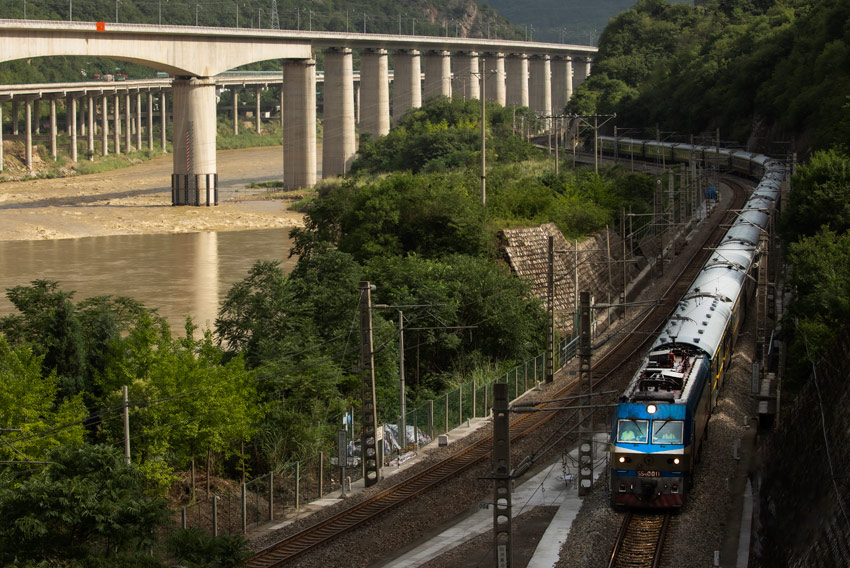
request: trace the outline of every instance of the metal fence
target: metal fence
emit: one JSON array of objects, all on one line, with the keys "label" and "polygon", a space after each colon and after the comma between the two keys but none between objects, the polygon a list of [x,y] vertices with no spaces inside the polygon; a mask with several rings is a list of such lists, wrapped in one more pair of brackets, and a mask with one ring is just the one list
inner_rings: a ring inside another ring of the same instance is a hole
[{"label": "metal fence", "polygon": [[[232,490],[182,508],[177,514],[176,523],[183,528],[198,528],[211,534],[232,533],[244,533],[265,523],[299,514],[307,503],[341,490],[341,483],[349,485],[363,476],[359,460],[355,466],[346,468],[344,481],[336,464],[332,465],[331,456],[337,456],[336,448],[329,447],[315,458],[287,464],[278,471],[268,473],[251,480]],[[500,376],[486,382],[468,381],[457,388],[406,413],[406,425],[411,426],[415,434],[424,433],[429,441],[461,425],[468,419],[489,416],[493,401],[493,384],[506,383],[509,387],[509,397],[512,401],[535,387],[544,379],[544,355],[540,355],[517,366]],[[577,339],[570,341],[562,340],[556,353],[555,368],[560,368],[576,355]],[[402,452],[417,444],[420,436],[414,434],[414,438]],[[390,453],[385,452],[384,460],[385,464],[391,459]],[[359,425],[355,422],[350,431],[356,432]]]}]

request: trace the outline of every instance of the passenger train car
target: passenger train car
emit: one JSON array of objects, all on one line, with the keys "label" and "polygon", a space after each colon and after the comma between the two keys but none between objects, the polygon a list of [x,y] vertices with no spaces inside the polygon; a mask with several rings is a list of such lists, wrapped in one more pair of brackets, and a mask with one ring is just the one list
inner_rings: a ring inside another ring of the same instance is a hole
[{"label": "passenger train car", "polygon": [[[692,485],[695,464],[699,462],[703,442],[706,438],[709,417],[716,404],[738,331],[754,288],[760,232],[768,226],[770,206],[777,201],[785,171],[782,163],[761,155],[736,152],[717,152],[712,148],[701,151],[728,158],[730,167],[736,163],[748,171],[762,171],[763,177],[733,224],[727,231],[668,320],[621,397],[612,419],[610,453],[610,492],[612,505],[655,508],[677,508],[684,505],[686,492]],[[684,148],[670,143],[663,149],[675,158],[677,151],[699,153],[699,147]],[[626,148],[635,147],[633,140],[625,143]],[[654,146],[643,144],[644,151]]]},{"label": "passenger train car", "polygon": [[598,146],[602,155],[615,156],[669,163],[697,160],[706,165],[714,165],[759,180],[765,173],[765,163],[771,159],[766,156],[743,151],[736,151],[708,146],[642,140],[631,138],[600,136],[598,140]]}]

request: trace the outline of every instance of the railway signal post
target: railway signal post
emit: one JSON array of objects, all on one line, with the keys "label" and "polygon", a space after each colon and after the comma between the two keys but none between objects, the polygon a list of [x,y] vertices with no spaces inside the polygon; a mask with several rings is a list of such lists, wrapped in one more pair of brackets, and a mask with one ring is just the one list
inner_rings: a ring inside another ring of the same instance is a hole
[{"label": "railway signal post", "polygon": [[510,463],[510,425],[508,399],[508,385],[504,383],[494,383],[493,388],[494,401],[493,406],[493,453],[492,464],[494,483],[494,546],[498,568],[510,568],[512,552],[511,519],[511,485],[512,481]]},{"label": "railway signal post", "polygon": [[361,359],[360,364],[362,404],[361,447],[361,457],[363,465],[363,473],[365,486],[370,487],[380,482],[381,472],[377,449],[377,425],[374,362],[371,310],[371,292],[373,288],[368,281],[361,281],[359,285],[360,293],[360,315]]},{"label": "railway signal post", "polygon": [[[590,493],[593,480],[593,453],[592,449],[593,423],[593,409],[585,410],[591,406],[592,390],[591,359],[591,316],[590,293],[584,290],[580,295],[579,318],[579,384],[581,397],[578,411],[579,433],[579,463],[578,492],[579,496],[584,496]],[[588,413],[586,418],[584,412]]]}]

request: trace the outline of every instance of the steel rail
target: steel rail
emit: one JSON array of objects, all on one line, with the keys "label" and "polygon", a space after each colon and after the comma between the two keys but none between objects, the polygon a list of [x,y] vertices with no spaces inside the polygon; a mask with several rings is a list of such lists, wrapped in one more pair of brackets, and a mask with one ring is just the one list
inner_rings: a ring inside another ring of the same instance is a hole
[{"label": "steel rail", "polygon": [[625,515],[607,566],[611,568],[660,568],[671,516],[670,512],[660,513],[636,513],[630,512]]}]

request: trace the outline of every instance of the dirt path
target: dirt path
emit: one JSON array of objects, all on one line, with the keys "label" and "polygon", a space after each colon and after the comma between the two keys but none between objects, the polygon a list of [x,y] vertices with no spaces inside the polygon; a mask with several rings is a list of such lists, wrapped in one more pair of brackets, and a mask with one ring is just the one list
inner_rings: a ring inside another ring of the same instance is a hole
[{"label": "dirt path", "polygon": [[264,199],[264,190],[245,190],[248,183],[282,179],[282,147],[276,146],[249,149],[220,151],[216,154],[220,188],[220,205],[216,207],[171,207],[170,180],[173,157],[169,154],[135,166],[103,173],[75,177],[0,183],[0,240],[29,240],[71,238],[89,236],[149,233],[180,233],[299,226],[302,222],[301,214],[288,211],[289,201]]}]

